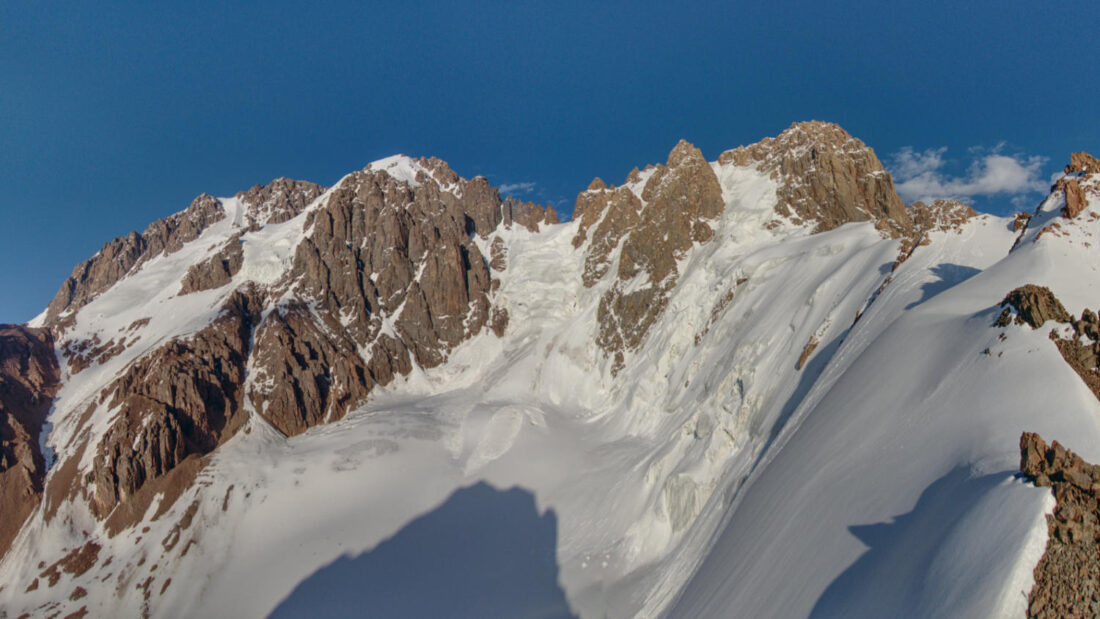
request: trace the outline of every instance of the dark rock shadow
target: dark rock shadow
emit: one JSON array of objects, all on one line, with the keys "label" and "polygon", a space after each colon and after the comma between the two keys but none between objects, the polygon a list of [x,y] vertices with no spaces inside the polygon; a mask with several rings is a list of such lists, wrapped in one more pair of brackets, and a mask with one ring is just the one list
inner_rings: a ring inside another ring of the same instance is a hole
[{"label": "dark rock shadow", "polygon": [[908,617],[917,613],[924,594],[923,579],[941,547],[959,521],[987,492],[1012,475],[1009,471],[972,478],[967,467],[957,467],[923,491],[912,511],[894,518],[889,522],[851,526],[848,530],[869,548],[858,560],[832,582],[815,604],[810,617]]},{"label": "dark rock shadow", "polygon": [[533,494],[518,487],[499,492],[483,482],[455,491],[443,505],[407,524],[402,530],[373,549],[356,557],[341,557],[301,582],[270,616],[280,618],[303,617],[376,617],[380,618],[447,617],[509,617],[534,619],[574,617],[559,583],[559,569],[556,559],[557,531],[556,515],[550,510],[539,516]]},{"label": "dark rock shadow", "polygon": [[944,291],[980,273],[979,269],[972,267],[950,263],[941,263],[931,268],[931,273],[940,279],[924,283],[921,287],[921,298],[907,305],[905,309],[912,309]]}]

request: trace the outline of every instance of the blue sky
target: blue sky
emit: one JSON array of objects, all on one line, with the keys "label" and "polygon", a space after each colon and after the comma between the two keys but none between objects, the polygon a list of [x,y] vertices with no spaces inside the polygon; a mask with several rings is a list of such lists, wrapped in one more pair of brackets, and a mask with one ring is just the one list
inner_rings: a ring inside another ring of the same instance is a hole
[{"label": "blue sky", "polygon": [[73,267],[111,239],[185,207],[201,191],[223,196],[282,175],[330,184],[346,173],[391,153],[440,156],[465,177],[482,173],[522,198],[554,204],[566,213],[594,175],[619,183],[632,167],[664,160],[677,139],[687,138],[712,159],[726,149],[775,135],[797,120],[833,120],[870,145],[907,184],[908,198],[951,193],[994,213],[1032,206],[1072,150],[1100,150],[1099,86],[1094,63],[1100,51],[1095,7],[1082,2],[921,2],[903,6],[874,2],[698,2],[685,9],[666,3],[513,2],[415,3],[102,3],[11,1],[0,7],[0,322],[23,322],[42,310]]}]

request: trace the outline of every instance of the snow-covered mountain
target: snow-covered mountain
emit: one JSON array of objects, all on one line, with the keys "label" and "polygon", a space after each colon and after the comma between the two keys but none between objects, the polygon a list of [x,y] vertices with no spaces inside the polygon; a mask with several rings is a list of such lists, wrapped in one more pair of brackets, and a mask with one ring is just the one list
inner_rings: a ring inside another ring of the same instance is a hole
[{"label": "snow-covered mountain", "polygon": [[956,202],[904,205],[872,150],[834,125],[809,121],[709,162],[689,143],[676,144],[666,163],[632,171],[618,187],[597,179],[577,199],[573,221],[561,224],[552,209],[501,197],[482,176],[464,180],[440,160],[392,156],[350,174],[330,188],[283,178],[224,199],[201,195],[187,209],[109,244],[74,271],[45,311],[29,325],[0,328],[0,616],[310,616],[353,613],[374,616],[1000,616],[1025,613],[1054,498],[1017,475],[1022,431],[1057,438],[1091,461],[1100,458],[1100,402],[1096,396],[1095,309],[1100,303],[1100,163],[1080,152],[1036,212],[1010,219],[979,214]]}]

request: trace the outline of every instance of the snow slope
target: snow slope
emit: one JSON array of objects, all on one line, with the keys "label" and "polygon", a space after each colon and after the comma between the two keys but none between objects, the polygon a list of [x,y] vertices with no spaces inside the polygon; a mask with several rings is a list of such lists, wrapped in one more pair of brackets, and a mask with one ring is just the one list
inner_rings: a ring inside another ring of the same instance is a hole
[{"label": "snow slope", "polygon": [[[1004,293],[1028,282],[1049,286],[1076,315],[1096,296],[1095,253],[1084,240],[1097,232],[1095,220],[1071,226],[1067,237],[1036,239],[1038,230],[1057,216],[1062,204],[1052,195],[1017,248],[1008,254],[1009,236],[1001,231],[1007,223],[990,218],[969,227],[960,239],[937,239],[914,255],[838,351],[836,360],[782,433],[780,442],[734,505],[708,557],[671,610],[670,616],[717,616],[732,608],[745,616],[1022,616],[1033,569],[1047,541],[1044,514],[1054,506],[1048,491],[1026,485],[1017,477],[1019,435],[1026,430],[1057,437],[1092,460],[1100,456],[1100,406],[1081,380],[1068,369],[1047,336],[1051,328],[993,327]],[[920,284],[935,295],[921,301],[911,280],[927,274],[970,274],[964,281]]]},{"label": "snow slope", "polygon": [[[1044,538],[1048,494],[1015,478],[1018,436],[1025,429],[1058,438],[1086,458],[1100,458],[1100,406],[1039,329],[991,327],[1005,293],[1026,282],[1048,285],[1076,314],[1096,297],[1096,250],[1082,240],[1100,228],[1091,218],[1035,240],[1035,227],[1016,248],[1009,220],[982,215],[955,230],[935,233],[893,272],[899,241],[883,239],[870,223],[851,224],[820,234],[774,219],[775,181],[750,168],[714,164],[727,206],[711,240],[686,254],[667,310],[617,377],[596,344],[598,303],[610,280],[586,289],[581,282],[585,246],[574,248],[575,222],[532,233],[518,226],[498,230],[510,259],[496,297],[512,318],[502,339],[486,332],[457,348],[444,366],[397,380],[350,416],[288,440],[255,414],[167,513],[113,537],[78,503],[49,523],[36,518],[22,533],[0,568],[0,604],[10,610],[87,608],[95,614],[174,616],[295,616],[313,575],[352,570],[435,514],[448,513],[454,497],[480,483],[533,498],[532,533],[557,528],[551,562],[570,612],[584,617],[869,615],[998,616],[1021,613]],[[237,231],[232,215],[176,254],[156,259],[80,311],[77,327],[111,336],[147,314],[152,320],[138,331],[142,345],[68,380],[55,408],[50,445],[66,450],[81,402],[155,342],[202,327],[225,294],[243,281],[274,282],[301,236],[303,216],[244,235],[245,264],[231,286],[173,298],[184,271]],[[82,541],[85,530],[102,545],[98,564],[63,585],[88,591],[83,599],[59,602],[53,589],[23,590],[39,571],[37,558],[62,554]],[[559,616],[564,608],[536,606],[549,598],[515,596],[514,615]],[[372,165],[415,180],[406,160],[392,157]],[[1055,195],[1033,225],[1058,216]],[[798,361],[811,340],[818,343],[802,367]],[[485,537],[485,547],[506,542]]]}]

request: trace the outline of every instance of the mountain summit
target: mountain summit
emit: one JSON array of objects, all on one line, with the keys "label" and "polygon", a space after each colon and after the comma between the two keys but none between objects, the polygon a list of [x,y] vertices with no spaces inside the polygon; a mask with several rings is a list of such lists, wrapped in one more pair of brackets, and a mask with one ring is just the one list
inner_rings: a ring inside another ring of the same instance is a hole
[{"label": "mountain summit", "polygon": [[[1081,456],[1096,461],[1100,435],[1095,322],[1099,175],[1095,159],[1079,152],[1036,211],[1015,219],[982,215],[955,201],[903,204],[874,151],[833,123],[808,122],[710,161],[682,140],[663,163],[632,170],[618,187],[596,178],[577,198],[572,222],[560,223],[554,209],[501,196],[484,177],[461,178],[438,158],[388,157],[347,175],[331,188],[282,178],[223,199],[201,194],[184,210],[111,242],[73,271],[44,312],[28,325],[0,327],[0,606],[8,615],[293,616],[345,596],[369,615],[397,599],[440,599],[417,612],[464,616],[444,592],[470,587],[500,603],[492,613],[603,616],[943,615],[1023,613],[1045,541],[1050,496],[1014,473],[1024,430],[1069,441]],[[439,570],[455,556],[422,557],[425,545],[462,549],[463,569]],[[394,571],[410,575],[393,586],[363,575]],[[503,561],[510,565],[507,591],[495,586]],[[1062,308],[1037,322],[1030,307]],[[436,591],[415,590],[431,573]]]}]

